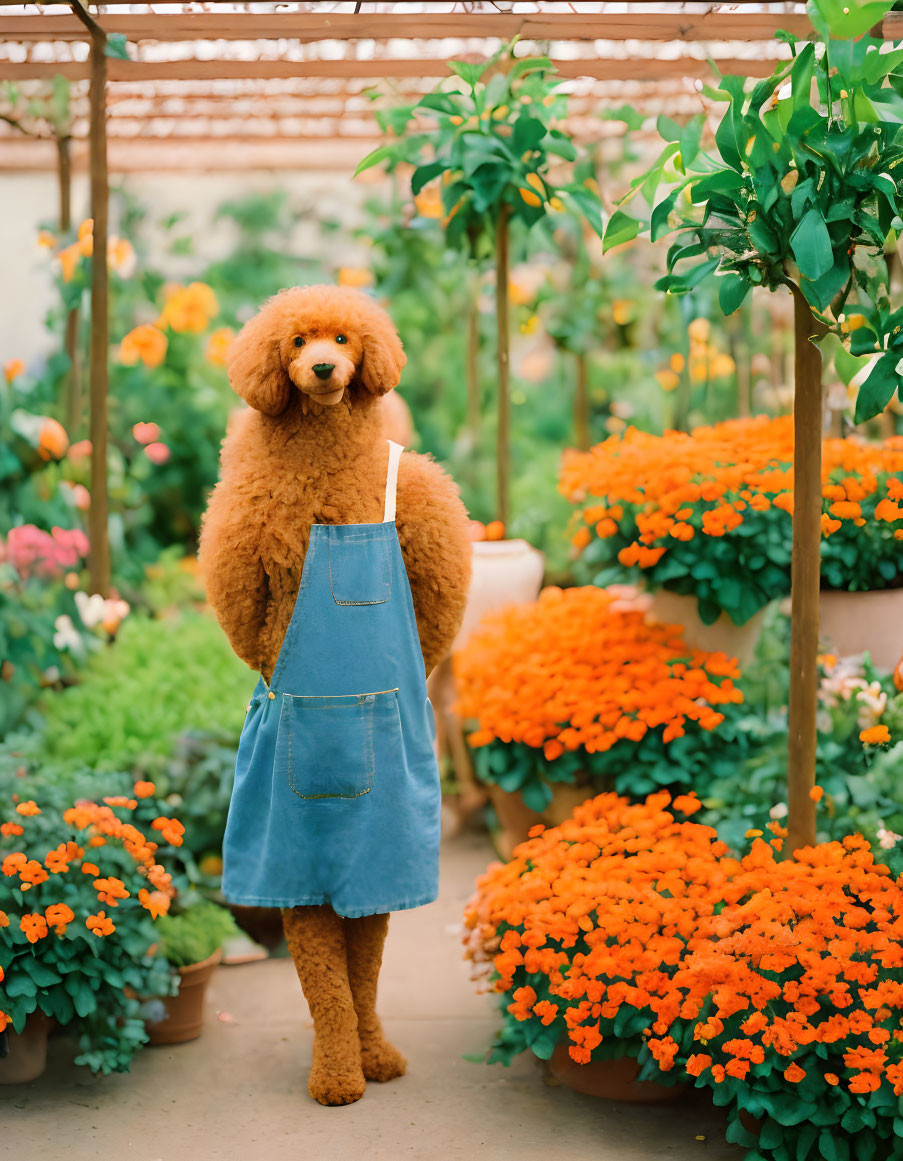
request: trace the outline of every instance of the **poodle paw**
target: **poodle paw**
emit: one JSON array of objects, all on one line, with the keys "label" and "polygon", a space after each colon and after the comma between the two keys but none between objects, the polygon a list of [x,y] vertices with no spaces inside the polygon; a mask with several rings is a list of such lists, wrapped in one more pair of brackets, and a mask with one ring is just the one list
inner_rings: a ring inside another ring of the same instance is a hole
[{"label": "poodle paw", "polygon": [[383,1038],[362,1044],[361,1059],[363,1073],[366,1079],[378,1082],[386,1082],[404,1075],[407,1063],[400,1051]]},{"label": "poodle paw", "polygon": [[365,1076],[358,1059],[354,1058],[350,1059],[332,1060],[321,1058],[315,1053],[314,1063],[309,1076],[308,1089],[310,1096],[321,1104],[328,1106],[338,1106],[354,1103],[364,1095],[366,1084]]}]

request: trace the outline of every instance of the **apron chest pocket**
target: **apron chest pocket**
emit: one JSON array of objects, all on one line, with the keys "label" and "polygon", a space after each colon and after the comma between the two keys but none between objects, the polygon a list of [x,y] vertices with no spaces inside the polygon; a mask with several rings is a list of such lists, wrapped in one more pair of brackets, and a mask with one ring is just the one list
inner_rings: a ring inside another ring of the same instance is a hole
[{"label": "apron chest pocket", "polygon": [[379,772],[379,756],[402,753],[400,721],[396,689],[372,693],[332,696],[299,696],[283,693],[276,745],[277,768],[287,777],[290,789],[302,799],[353,799],[369,793]]},{"label": "apron chest pocket", "polygon": [[384,538],[375,539],[368,537],[364,539],[333,539],[329,545],[329,572],[331,592],[335,603],[341,606],[374,605],[386,603],[391,597],[389,542]]}]

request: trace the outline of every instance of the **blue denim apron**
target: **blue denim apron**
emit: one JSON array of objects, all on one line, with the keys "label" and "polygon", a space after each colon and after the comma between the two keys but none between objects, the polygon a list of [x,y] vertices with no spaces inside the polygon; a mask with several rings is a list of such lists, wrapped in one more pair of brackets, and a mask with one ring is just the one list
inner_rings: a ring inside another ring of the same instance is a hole
[{"label": "blue denim apron", "polygon": [[437,898],[440,798],[439,777],[434,747],[435,730],[410,588],[394,521],[397,472],[402,448],[391,441],[384,522],[375,524],[313,525],[294,609],[269,686],[260,678],[250,701],[240,741],[224,843],[223,893],[234,904],[283,907],[329,903],[339,915],[354,917],[411,908]]}]

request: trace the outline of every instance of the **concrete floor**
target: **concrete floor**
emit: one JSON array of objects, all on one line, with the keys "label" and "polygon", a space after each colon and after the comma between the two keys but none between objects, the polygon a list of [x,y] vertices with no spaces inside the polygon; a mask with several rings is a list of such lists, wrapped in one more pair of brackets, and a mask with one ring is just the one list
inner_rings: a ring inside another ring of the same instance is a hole
[{"label": "concrete floor", "polygon": [[548,1085],[536,1060],[522,1055],[511,1068],[468,1063],[461,1054],[484,1051],[497,1024],[490,997],[476,995],[460,952],[459,918],[476,876],[493,857],[484,834],[466,833],[447,839],[443,849],[441,898],[433,905],[392,917],[381,983],[380,1008],[388,1034],[408,1056],[409,1075],[385,1086],[371,1084],[360,1103],[342,1108],[322,1108],[305,1092],[313,1031],[291,961],[285,958],[219,969],[209,990],[207,1025],[201,1039],[181,1046],[149,1048],[138,1053],[130,1074],[97,1079],[72,1065],[73,1047],[63,1036],[51,1039],[48,1072],[30,1085],[0,1087],[0,1156],[21,1161],[83,1161],[127,1157],[132,1161],[213,1161],[219,1159],[250,1161],[450,1161],[477,1156],[497,1161],[546,1161],[560,1155],[571,1161],[739,1161],[743,1151],[724,1143],[723,1118],[696,1092],[663,1106],[621,1106]]}]

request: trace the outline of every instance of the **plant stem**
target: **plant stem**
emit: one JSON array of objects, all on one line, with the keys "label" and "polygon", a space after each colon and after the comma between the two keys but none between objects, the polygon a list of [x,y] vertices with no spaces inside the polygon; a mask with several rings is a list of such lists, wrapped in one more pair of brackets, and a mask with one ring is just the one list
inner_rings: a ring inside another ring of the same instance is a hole
[{"label": "plant stem", "polygon": [[576,357],[576,378],[574,408],[574,423],[575,443],[578,450],[588,450],[591,443],[590,437],[588,379],[588,358],[586,352],[577,352]]},{"label": "plant stem", "polygon": [[480,345],[479,308],[480,280],[478,272],[471,272],[469,283],[466,365],[465,367],[467,404],[466,423],[469,436],[474,448],[479,437],[480,419],[479,350]]},{"label": "plant stem", "polygon": [[815,803],[809,795],[815,783],[818,686],[817,656],[818,652],[822,494],[821,471],[823,408],[822,363],[820,350],[809,339],[824,330],[812,314],[809,304],[797,286],[791,284],[794,301],[795,357],[794,428],[794,486],[791,613],[790,685],[788,731],[788,826],[787,853],[816,842]]},{"label": "plant stem", "polygon": [[94,223],[91,295],[90,382],[91,492],[89,515],[90,554],[89,559],[90,591],[108,597],[110,583],[110,560],[108,526],[107,462],[107,417],[109,328],[108,309],[108,268],[107,264],[109,193],[106,123],[106,98],[107,68],[104,33],[96,26],[91,27],[90,148],[91,206]]},{"label": "plant stem", "polygon": [[509,495],[510,469],[510,387],[509,364],[509,229],[510,207],[506,204],[502,204],[496,228],[496,296],[498,373],[497,474],[497,519],[507,526],[510,514]]},{"label": "plant stem", "polygon": [[[76,305],[68,311],[66,319],[65,342],[64,349],[69,361],[69,366],[64,383],[63,413],[66,430],[73,438],[80,421],[81,411],[80,355],[78,347],[79,327],[79,309]],[[58,165],[59,205],[59,231],[62,236],[71,229],[71,139],[67,134],[56,138]]]}]

